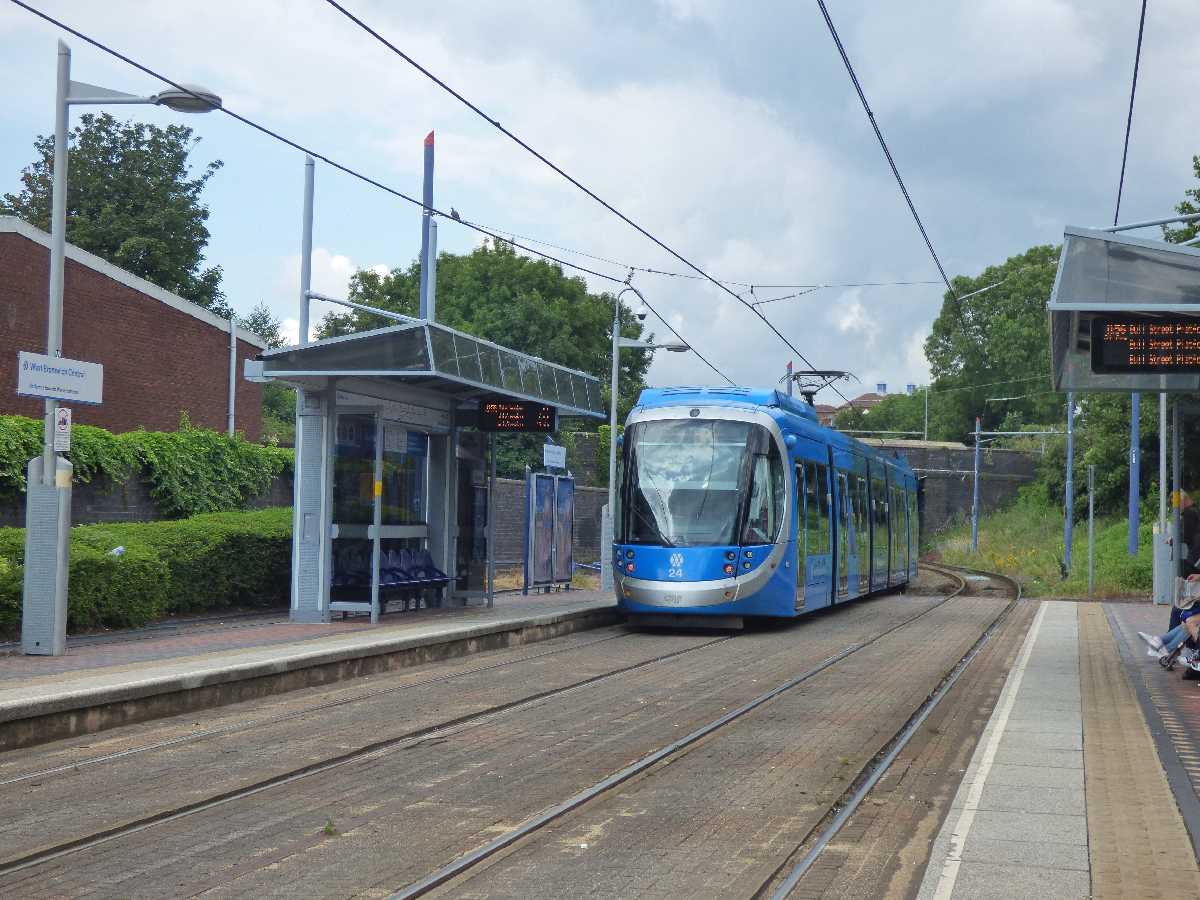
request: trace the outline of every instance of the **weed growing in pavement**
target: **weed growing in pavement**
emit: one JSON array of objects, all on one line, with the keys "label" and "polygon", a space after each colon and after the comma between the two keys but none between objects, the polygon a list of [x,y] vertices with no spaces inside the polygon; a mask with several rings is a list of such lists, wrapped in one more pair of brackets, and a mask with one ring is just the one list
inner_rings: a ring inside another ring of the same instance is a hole
[{"label": "weed growing in pavement", "polygon": [[328,836],[335,836],[339,833],[334,823],[331,818],[328,817],[323,829],[323,833]]}]

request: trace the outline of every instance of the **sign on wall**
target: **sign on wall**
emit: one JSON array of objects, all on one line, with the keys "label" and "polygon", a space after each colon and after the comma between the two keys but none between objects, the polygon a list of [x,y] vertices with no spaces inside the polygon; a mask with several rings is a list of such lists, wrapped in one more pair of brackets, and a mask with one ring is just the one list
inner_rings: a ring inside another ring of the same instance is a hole
[{"label": "sign on wall", "polygon": [[61,400],[95,405],[102,403],[103,381],[103,368],[101,364],[20,351],[18,361],[18,380],[16,393],[21,396]]},{"label": "sign on wall", "polygon": [[543,456],[544,466],[548,468],[566,468],[566,447],[561,445],[543,444]]}]

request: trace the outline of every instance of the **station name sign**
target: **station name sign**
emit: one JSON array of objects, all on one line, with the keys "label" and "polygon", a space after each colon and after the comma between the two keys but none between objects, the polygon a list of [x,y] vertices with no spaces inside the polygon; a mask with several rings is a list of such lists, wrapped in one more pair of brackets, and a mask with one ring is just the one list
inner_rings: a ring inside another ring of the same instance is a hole
[{"label": "station name sign", "polygon": [[103,368],[101,364],[22,351],[18,355],[18,380],[16,393],[21,396],[69,401],[87,404],[101,404],[103,392]]},{"label": "station name sign", "polygon": [[557,423],[555,408],[550,405],[529,401],[495,397],[482,399],[479,403],[478,430],[486,432],[536,432],[549,433],[554,431]]}]

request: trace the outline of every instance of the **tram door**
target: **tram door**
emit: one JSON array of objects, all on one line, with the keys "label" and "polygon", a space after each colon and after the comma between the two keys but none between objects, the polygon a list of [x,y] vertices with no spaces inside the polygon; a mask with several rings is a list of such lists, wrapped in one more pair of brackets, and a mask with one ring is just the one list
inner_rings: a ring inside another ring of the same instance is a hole
[{"label": "tram door", "polygon": [[850,536],[851,508],[847,474],[834,470],[836,490],[837,507],[836,512],[837,534],[836,560],[837,570],[837,596],[845,599],[848,595],[850,545]]},{"label": "tram door", "polygon": [[803,503],[799,508],[803,515],[801,522],[803,528],[798,534],[798,552],[801,556],[801,563],[798,568],[796,608],[815,609],[830,605],[832,599],[833,583],[831,532],[831,505],[833,488],[830,480],[828,467],[824,464],[812,461],[799,461],[796,465],[797,485],[803,488]]}]

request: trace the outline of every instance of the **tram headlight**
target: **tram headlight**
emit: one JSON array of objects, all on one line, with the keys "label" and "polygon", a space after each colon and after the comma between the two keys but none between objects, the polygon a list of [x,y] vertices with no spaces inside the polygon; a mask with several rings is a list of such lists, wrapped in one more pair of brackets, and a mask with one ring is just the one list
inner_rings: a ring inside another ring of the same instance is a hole
[{"label": "tram headlight", "polygon": [[633,562],[628,562],[625,567],[626,573],[633,573],[635,566]]},{"label": "tram headlight", "polygon": [[723,568],[724,573],[729,576],[733,576],[735,572],[735,567],[730,563],[726,563]]}]

